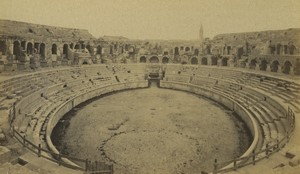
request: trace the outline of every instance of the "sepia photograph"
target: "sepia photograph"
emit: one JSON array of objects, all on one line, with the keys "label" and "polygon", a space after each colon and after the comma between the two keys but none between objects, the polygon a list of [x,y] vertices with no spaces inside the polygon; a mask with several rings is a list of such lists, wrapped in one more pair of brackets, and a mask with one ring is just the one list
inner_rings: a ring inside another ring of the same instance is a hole
[{"label": "sepia photograph", "polygon": [[225,174],[300,174],[300,0],[63,0],[0,0],[0,174]]}]

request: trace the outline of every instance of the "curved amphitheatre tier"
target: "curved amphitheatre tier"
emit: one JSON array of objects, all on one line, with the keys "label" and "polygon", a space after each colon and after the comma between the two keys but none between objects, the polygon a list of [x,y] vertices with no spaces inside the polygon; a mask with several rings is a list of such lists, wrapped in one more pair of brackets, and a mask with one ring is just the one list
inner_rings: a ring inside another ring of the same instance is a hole
[{"label": "curved amphitheatre tier", "polygon": [[[300,144],[295,140],[295,136],[289,139],[294,127],[294,120],[287,116],[290,112],[287,113],[287,106],[291,107],[294,114],[299,112],[297,97],[300,85],[296,83],[267,75],[253,73],[236,69],[222,68],[214,68],[202,66],[180,65],[170,65],[160,65],[165,72],[165,77],[160,82],[160,86],[164,88],[169,88],[187,91],[202,95],[219,102],[235,111],[245,122],[248,126],[254,138],[250,147],[235,164],[242,166],[248,163],[252,165],[252,151],[258,152],[262,150],[264,152],[254,156],[257,162],[266,157],[266,147],[275,146],[272,149],[268,148],[268,154],[277,151],[276,147],[285,145],[285,150],[297,151],[296,146]],[[63,115],[77,105],[87,100],[99,95],[114,91],[137,88],[143,88],[148,86],[148,81],[145,81],[146,65],[136,64],[124,64],[122,65],[114,65],[114,72],[111,65],[101,65],[56,69],[27,74],[13,77],[8,80],[1,82],[1,89],[6,92],[10,93],[11,100],[1,100],[3,108],[10,110],[9,118],[15,130],[26,137],[33,144],[27,146],[36,146],[40,143],[43,148],[48,148],[55,153],[59,153],[52,144],[50,137],[53,128]],[[232,171],[233,162],[229,164],[221,169],[219,168],[226,164],[220,164],[216,165],[217,171],[226,170]],[[63,160],[62,164],[80,167],[73,162],[63,156],[57,156]],[[239,170],[256,169],[261,169],[259,164],[267,160],[263,160],[255,166],[248,166]],[[41,155],[53,160],[53,157],[46,151],[42,151]],[[38,153],[38,149],[34,149],[35,152]],[[287,140],[291,141],[286,145]],[[298,160],[300,156],[296,154]],[[271,171],[272,166],[269,166]]]}]

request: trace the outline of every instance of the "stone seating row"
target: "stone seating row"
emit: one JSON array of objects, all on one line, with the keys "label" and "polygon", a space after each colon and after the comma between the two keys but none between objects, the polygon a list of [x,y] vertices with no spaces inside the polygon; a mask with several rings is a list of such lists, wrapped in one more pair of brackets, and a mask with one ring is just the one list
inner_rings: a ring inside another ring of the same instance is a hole
[{"label": "stone seating row", "polygon": [[[242,90],[246,87],[239,88],[238,84],[231,84],[227,82],[223,82],[219,79],[217,84],[213,82],[208,83],[206,78],[201,84],[201,78],[197,77],[197,84],[192,79],[191,83],[196,85],[203,86],[222,93],[228,97],[231,98],[246,108],[252,115],[256,119],[260,126],[262,134],[264,138],[261,143],[261,146],[265,148],[266,144],[271,145],[282,139],[286,135],[286,131],[288,126],[287,121],[282,114],[266,101],[264,101],[260,98],[256,97],[251,97],[245,93],[248,93]],[[174,76],[172,79],[164,79],[170,81],[182,82],[180,78],[176,79]],[[265,102],[267,104],[261,104]],[[214,79],[216,83],[216,81],[218,80]]]}]

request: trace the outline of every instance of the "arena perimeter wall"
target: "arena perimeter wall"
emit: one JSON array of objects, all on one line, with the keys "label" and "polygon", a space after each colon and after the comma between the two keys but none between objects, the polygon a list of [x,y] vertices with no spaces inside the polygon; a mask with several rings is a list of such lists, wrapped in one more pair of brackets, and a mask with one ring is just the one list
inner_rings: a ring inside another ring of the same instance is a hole
[{"label": "arena perimeter wall", "polygon": [[[169,81],[162,81],[164,80],[160,81],[160,87],[164,88],[180,90],[191,92],[205,97],[213,100],[231,109],[236,112],[239,116],[245,123],[249,129],[253,137],[253,140],[250,146],[247,150],[241,157],[246,157],[250,155],[257,147],[258,146],[259,138],[260,135],[258,126],[256,121],[255,120],[247,110],[242,106],[233,100],[228,98],[220,93],[216,92],[217,91],[212,91],[206,88],[201,87],[196,85],[184,83]],[[226,168],[231,166],[234,164],[229,164],[229,165],[224,168]]]},{"label": "arena perimeter wall", "polygon": [[[54,111],[53,115],[49,120],[46,131],[46,141],[48,146],[50,150],[57,154],[59,153],[55,146],[53,144],[51,140],[51,136],[53,129],[61,118],[68,112],[78,105],[86,101],[95,97],[100,96],[107,93],[124,90],[135,89],[140,88],[144,88],[148,87],[148,81],[139,81],[141,82],[120,83],[110,85],[102,86],[100,87],[87,92],[79,95],[73,98],[72,98],[61,105]],[[75,164],[71,161],[65,158],[63,158],[64,161],[72,165],[78,166]]]}]

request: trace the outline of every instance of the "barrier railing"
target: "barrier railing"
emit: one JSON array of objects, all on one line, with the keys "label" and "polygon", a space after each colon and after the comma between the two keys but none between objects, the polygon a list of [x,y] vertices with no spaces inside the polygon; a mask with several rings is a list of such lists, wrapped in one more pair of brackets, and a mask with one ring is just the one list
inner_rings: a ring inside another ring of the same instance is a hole
[{"label": "barrier railing", "polygon": [[[288,143],[291,136],[295,128],[295,115],[293,111],[290,107],[288,107],[285,118],[287,119],[289,125],[288,125],[290,129],[286,131],[286,135],[280,140],[277,139],[276,143],[269,144],[266,144],[265,148],[257,152],[253,151],[251,155],[249,155],[246,157],[233,159],[233,160],[220,163],[217,162],[217,159],[215,159],[213,171],[213,174],[230,172],[231,171],[235,171],[239,168],[249,165],[254,165],[259,161],[263,159],[267,158],[274,153],[279,151],[281,149]],[[228,167],[218,167],[220,166],[224,166],[228,164],[232,165]]]},{"label": "barrier railing", "polygon": [[[42,148],[40,143],[37,145],[28,140],[25,135],[23,135],[17,131],[15,129],[12,125],[11,130],[12,136],[18,141],[25,147],[29,150],[36,154],[38,157],[42,157],[56,163],[60,166],[64,166],[72,169],[84,171],[85,173],[94,174],[113,174],[113,164],[109,165],[103,162],[97,161],[93,162],[87,159],[82,159],[74,157],[73,157],[59,153],[55,153],[49,150]],[[63,161],[62,158],[66,158],[79,165],[72,165]]]}]

